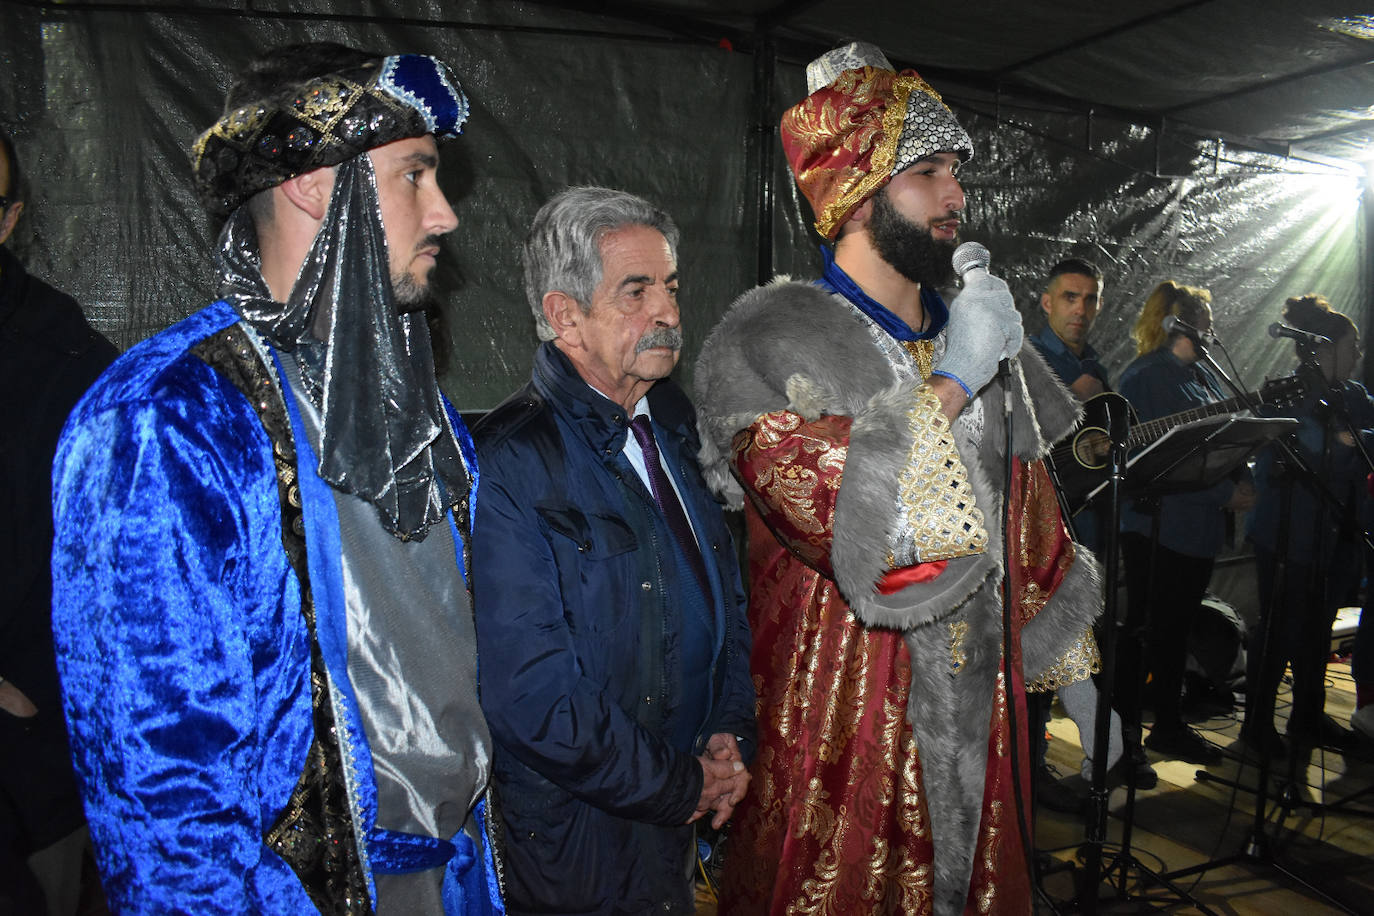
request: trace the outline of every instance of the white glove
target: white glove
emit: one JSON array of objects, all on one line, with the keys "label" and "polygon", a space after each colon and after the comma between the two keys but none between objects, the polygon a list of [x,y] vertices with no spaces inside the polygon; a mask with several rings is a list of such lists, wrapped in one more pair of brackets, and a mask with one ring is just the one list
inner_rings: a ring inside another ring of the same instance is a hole
[{"label": "white glove", "polygon": [[934,371],[955,378],[972,394],[984,387],[996,373],[1000,361],[1018,354],[1023,340],[1022,322],[1007,284],[980,267],[965,273],[963,289],[949,306],[950,315],[947,327],[945,353]]}]

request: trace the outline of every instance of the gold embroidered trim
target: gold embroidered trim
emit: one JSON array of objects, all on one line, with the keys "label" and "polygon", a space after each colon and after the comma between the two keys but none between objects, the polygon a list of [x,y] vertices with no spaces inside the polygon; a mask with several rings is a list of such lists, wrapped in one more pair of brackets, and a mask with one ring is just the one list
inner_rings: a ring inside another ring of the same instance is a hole
[{"label": "gold embroidered trim", "polygon": [[[892,97],[882,114],[882,130],[880,138],[876,140],[867,171],[862,173],[852,166],[847,169],[853,183],[833,201],[825,205],[816,221],[816,227],[822,236],[833,239],[843,223],[852,213],[891,179],[897,146],[905,121],[908,97],[923,81],[898,75],[891,83]],[[871,83],[875,77],[883,77],[885,73],[866,67],[860,71],[846,71],[833,86],[842,92],[859,94],[875,91],[873,86],[860,84]],[[821,113],[826,122],[838,122],[842,116],[852,116],[852,111],[834,112],[827,101]]]},{"label": "gold embroidered trim", "polygon": [[1027,622],[1038,614],[1048,602],[1050,595],[1035,580],[1027,580],[1022,589],[1020,607],[1022,622]]},{"label": "gold embroidered trim", "polygon": [[317,635],[315,605],[309,577],[308,551],[298,479],[297,456],[284,398],[291,395],[277,387],[274,377],[241,325],[234,323],[199,342],[190,350],[243,394],[271,441],[281,510],[283,548],[300,585],[300,609],[309,642],[312,736],[300,774],[287,802],[264,834],[264,843],[293,870],[309,898],[322,913],[372,914],[366,872],[343,770],[350,762],[344,758],[329,695],[328,675]]},{"label": "gold embroidered trim", "polygon": [[1027,684],[1026,690],[1032,692],[1049,693],[1071,684],[1088,679],[1094,674],[1101,672],[1101,657],[1092,629],[1087,629],[1080,637],[1055,663],[1035,680]]},{"label": "gold embroidered trim", "polygon": [[999,651],[999,666],[994,693],[994,701],[999,724],[993,731],[995,738],[993,751],[998,758],[1005,758],[1009,752],[1008,742],[1009,736],[1008,702],[1005,673],[1000,664],[1002,656]]},{"label": "gold embroidered trim", "polygon": [[982,511],[975,505],[973,492],[938,397],[928,385],[917,388],[917,402],[907,414],[913,442],[899,482],[900,532],[895,566],[978,554],[986,549],[988,538]]},{"label": "gold embroidered trim", "polygon": [[1002,859],[1003,805],[1002,800],[993,800],[988,807],[987,816],[986,837],[981,864],[984,872],[988,877],[987,883],[982,887],[977,899],[977,911],[981,914],[988,914],[993,912],[996,905],[998,888],[997,875],[997,863]]},{"label": "gold embroidered trim", "polygon": [[1044,492],[1041,487],[1049,487],[1049,477],[1038,474],[1028,473],[1023,476],[1025,487],[1021,504],[1027,508],[1021,527],[1019,549],[1022,567],[1033,568],[1043,567],[1058,555],[1059,567],[1065,569],[1071,565],[1076,554],[1074,543],[1063,539],[1060,515],[1056,512],[1031,512],[1028,508],[1045,503],[1052,503],[1057,499],[1052,492]]},{"label": "gold embroidered trim", "polygon": [[965,621],[957,621],[948,624],[950,635],[950,656],[952,673],[958,674],[967,661],[967,656],[964,650],[964,644],[969,631],[969,624]]}]

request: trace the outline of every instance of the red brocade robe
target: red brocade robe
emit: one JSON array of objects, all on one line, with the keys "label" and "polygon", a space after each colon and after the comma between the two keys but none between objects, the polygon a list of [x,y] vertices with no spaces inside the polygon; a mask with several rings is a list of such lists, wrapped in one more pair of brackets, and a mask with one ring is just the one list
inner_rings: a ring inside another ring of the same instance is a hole
[{"label": "red brocade robe", "polygon": [[[768,492],[783,499],[751,499],[746,505],[751,586],[750,620],[754,641],[752,660],[762,741],[750,792],[736,812],[720,912],[916,914],[930,912],[932,846],[913,731],[906,719],[910,681],[910,657],[899,630],[863,627],[838,591],[828,565],[832,504],[842,472],[850,418],[830,415],[810,424],[782,411],[768,416],[737,438],[734,467],[750,495]],[[1012,510],[1019,561],[1012,570],[1014,670],[1023,800],[1030,797],[1026,716],[1019,660],[1019,624],[1035,614],[1059,583],[1074,555],[1044,464],[1016,460]],[[1014,810],[1006,692],[1000,686],[990,715],[987,771],[969,909],[984,913],[1028,913],[1031,889]],[[777,472],[780,455],[789,469],[812,484],[805,489],[760,487],[761,480]],[[776,429],[779,421],[795,430],[781,439],[757,432]],[[786,792],[797,781],[794,774],[805,774],[805,792]]]},{"label": "red brocade robe", "polygon": [[[843,597],[832,561],[837,500],[850,457],[851,415],[775,409],[761,414],[731,437],[725,461],[742,487],[748,528],[753,677],[758,696],[759,745],[748,795],[735,811],[720,897],[720,913],[926,914],[936,910],[936,857],[929,795],[946,787],[923,767],[911,718],[922,705],[913,701],[908,630],[862,623]],[[976,837],[965,899],[957,887],[944,889],[945,907],[976,913],[1030,913],[1031,890],[1012,786],[1010,719],[1000,665],[1001,645],[963,645],[968,624],[948,623],[954,613],[925,625],[937,648],[921,657],[947,663],[957,679],[961,662],[973,657],[988,675],[989,695],[954,710],[963,730],[987,745],[977,822],[967,828]],[[1074,565],[1076,551],[1065,530],[1051,483],[1041,461],[1015,458],[1010,493],[1012,672],[1023,801],[1030,797],[1021,643],[1022,630],[1044,608]],[[757,403],[757,388],[738,383],[709,341],[699,365],[698,406],[709,432],[714,414],[705,399],[726,386],[741,404]],[[878,593],[899,592],[913,583],[935,590],[955,576],[941,560],[888,570],[873,587]],[[1061,639],[1051,655],[1095,654],[1086,626],[1101,602],[1070,615],[1081,629],[1078,641]],[[1080,605],[1097,600],[1095,576],[1075,585]],[[714,427],[717,432],[736,424],[748,411],[733,411]],[[1000,513],[988,513],[987,526],[1000,525]],[[789,317],[808,325],[789,302]],[[750,352],[747,362],[754,372],[760,356]],[[1034,676],[1044,678],[1047,665],[1039,662]],[[1084,668],[1081,657],[1067,666]]]}]

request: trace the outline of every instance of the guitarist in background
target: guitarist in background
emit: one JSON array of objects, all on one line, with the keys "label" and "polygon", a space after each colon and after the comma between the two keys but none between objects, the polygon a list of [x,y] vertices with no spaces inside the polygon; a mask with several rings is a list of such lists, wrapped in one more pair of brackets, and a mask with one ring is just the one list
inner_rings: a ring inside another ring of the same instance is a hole
[{"label": "guitarist in background", "polygon": [[[1221,762],[1222,753],[1183,720],[1180,707],[1187,638],[1192,619],[1209,583],[1214,560],[1223,545],[1226,510],[1245,511],[1254,504],[1254,488],[1248,481],[1224,480],[1208,489],[1165,496],[1159,500],[1160,532],[1151,575],[1151,517],[1137,501],[1123,508],[1121,543],[1127,587],[1127,638],[1118,643],[1117,707],[1127,722],[1127,752],[1139,759],[1138,730],[1131,729],[1132,718],[1138,722],[1142,673],[1150,671],[1155,722],[1144,746],[1169,758],[1205,765]],[[1141,422],[1199,407],[1223,398],[1220,382],[1201,360],[1192,338],[1185,333],[1164,331],[1163,322],[1171,314],[1205,336],[1211,332],[1210,291],[1165,280],[1150,294],[1132,332],[1138,355],[1119,376],[1118,391],[1129,400]],[[1145,666],[1138,665],[1142,640],[1129,637],[1144,631]]]},{"label": "guitarist in background", "polygon": [[[1292,415],[1300,420],[1293,445],[1342,506],[1328,506],[1307,480],[1294,476],[1285,558],[1287,562],[1281,594],[1275,594],[1280,545],[1278,535],[1284,489],[1274,447],[1262,449],[1256,461],[1257,506],[1247,521],[1247,533],[1255,549],[1262,620],[1274,613],[1267,658],[1262,657],[1257,638],[1251,647],[1246,716],[1241,735],[1245,743],[1277,758],[1287,750],[1273,723],[1275,696],[1285,666],[1291,664],[1293,687],[1287,734],[1296,751],[1322,745],[1344,751],[1354,742],[1352,733],[1325,714],[1325,676],[1331,629],[1338,607],[1358,588],[1362,562],[1358,530],[1368,523],[1367,468],[1351,429],[1358,431],[1368,448],[1374,435],[1374,402],[1363,385],[1350,379],[1361,358],[1359,331],[1349,317],[1333,310],[1322,296],[1309,295],[1287,299],[1282,316],[1285,324],[1330,339],[1314,348],[1296,343],[1300,374],[1313,376],[1316,383]],[[1356,654],[1355,673],[1364,680],[1365,705],[1371,703],[1369,677],[1363,670],[1371,661]]]},{"label": "guitarist in background", "polygon": [[1107,375],[1098,360],[1098,354],[1086,339],[1101,305],[1103,273],[1094,263],[1072,256],[1060,261],[1051,270],[1040,303],[1047,317],[1046,326],[1030,340],[1068,388],[1081,402],[1108,390]]},{"label": "guitarist in background", "polygon": [[[1080,402],[1110,390],[1106,372],[1099,361],[1097,352],[1086,340],[1101,305],[1104,273],[1094,264],[1081,258],[1072,257],[1059,261],[1051,270],[1040,303],[1046,315],[1046,327],[1029,339],[1059,378]],[[1071,519],[1076,540],[1100,555],[1102,545],[1096,511],[1080,511]]]},{"label": "guitarist in background", "polygon": [[[1107,375],[1087,337],[1102,303],[1103,273],[1095,264],[1075,256],[1058,261],[1051,269],[1039,303],[1047,316],[1044,328],[1029,339],[1066,387],[1082,402],[1109,389]],[[1036,763],[1035,788],[1037,804],[1062,813],[1082,813],[1087,802],[1086,774],[1090,772],[1090,755],[1084,758],[1082,779],[1061,780],[1046,762],[1045,726],[1050,719],[1053,694],[1033,693],[1027,696]],[[1084,748],[1090,753],[1097,694],[1091,680],[1073,684],[1079,693],[1060,691],[1061,701],[1078,728]],[[1074,539],[1100,556],[1102,547],[1096,512],[1089,508],[1073,517]],[[1119,744],[1120,724],[1114,716],[1109,764],[1114,762]]]}]

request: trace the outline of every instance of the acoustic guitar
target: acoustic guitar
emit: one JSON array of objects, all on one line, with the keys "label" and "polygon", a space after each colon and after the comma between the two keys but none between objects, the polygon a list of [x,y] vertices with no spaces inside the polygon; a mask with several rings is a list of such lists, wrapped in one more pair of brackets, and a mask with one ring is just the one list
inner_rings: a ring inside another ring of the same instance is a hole
[{"label": "acoustic guitar", "polygon": [[[1083,500],[1106,478],[1110,444],[1108,420],[1113,411],[1130,411],[1129,403],[1119,393],[1106,392],[1095,396],[1084,403],[1084,418],[1077,428],[1052,448],[1047,459],[1060,485],[1060,490],[1072,514],[1083,508]],[[1200,419],[1248,410],[1253,402],[1268,407],[1285,408],[1300,401],[1306,390],[1306,385],[1296,374],[1266,381],[1258,392],[1243,398],[1227,399],[1141,423],[1132,423],[1126,441],[1128,451],[1134,451],[1155,441],[1172,428]]]}]

